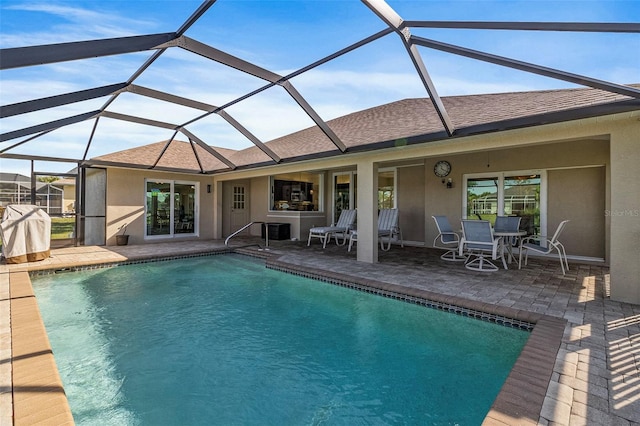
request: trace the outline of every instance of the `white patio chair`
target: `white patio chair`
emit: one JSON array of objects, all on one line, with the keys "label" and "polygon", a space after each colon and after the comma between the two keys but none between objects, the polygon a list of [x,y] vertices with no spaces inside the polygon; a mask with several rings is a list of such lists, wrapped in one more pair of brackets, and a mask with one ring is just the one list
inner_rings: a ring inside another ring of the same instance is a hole
[{"label": "white patio chair", "polygon": [[441,259],[448,261],[465,261],[468,257],[459,255],[459,249],[460,237],[458,233],[454,232],[446,216],[436,216],[432,216],[436,224],[439,234],[434,238],[433,246],[436,248],[446,249],[447,251],[440,256]]},{"label": "white patio chair", "polygon": [[523,240],[519,256],[519,269],[521,268],[523,251],[525,254],[525,267],[527,264],[529,251],[533,251],[545,255],[551,254],[555,251],[557,251],[563,274],[564,276],[569,269],[565,248],[559,240],[561,234],[569,220],[563,220],[558,226],[552,238],[548,239],[544,236],[534,236],[528,237]]},{"label": "white patio chair", "polygon": [[[342,246],[346,243],[349,232],[354,226],[356,219],[356,210],[342,210],[337,223],[322,227],[314,227],[309,230],[308,245],[309,247],[312,238],[319,238],[323,244],[323,248],[326,248],[326,243],[334,235],[337,245]],[[342,242],[340,243],[337,236],[342,236]]]},{"label": "white patio chair", "polygon": [[[399,225],[398,209],[381,209],[378,218],[378,239],[380,243],[381,250],[386,251],[390,250],[392,239],[399,239],[401,246],[404,247],[401,229],[400,229]],[[351,251],[354,242],[357,242],[358,236],[358,231],[353,229],[350,233],[348,251]],[[385,238],[387,242],[385,247]]]},{"label": "white patio chair", "polygon": [[[378,237],[380,244],[381,250],[386,251],[390,249],[392,239],[399,239],[402,247],[404,247],[401,229],[399,226],[399,214],[398,209],[381,209],[378,218]],[[387,242],[387,245],[384,244],[386,238]]]},{"label": "white patio chair", "polygon": [[[490,261],[494,260],[501,259],[505,270],[507,266],[504,256],[504,251],[500,239],[494,237],[490,222],[483,220],[462,220],[463,236],[459,246],[459,253],[461,256],[466,253],[469,256],[464,266],[468,269],[480,271],[496,271],[500,268]],[[490,254],[490,259],[487,258]]]},{"label": "white patio chair", "polygon": [[497,216],[495,222],[494,227],[494,231],[505,231],[507,232],[520,230],[519,229],[521,218],[522,217],[516,216]]},{"label": "white patio chair", "polygon": [[[520,230],[521,216],[497,216],[494,225],[494,232],[516,232]],[[517,246],[521,237],[517,236],[511,237],[503,237],[503,241],[505,245],[509,245],[513,247]]]}]

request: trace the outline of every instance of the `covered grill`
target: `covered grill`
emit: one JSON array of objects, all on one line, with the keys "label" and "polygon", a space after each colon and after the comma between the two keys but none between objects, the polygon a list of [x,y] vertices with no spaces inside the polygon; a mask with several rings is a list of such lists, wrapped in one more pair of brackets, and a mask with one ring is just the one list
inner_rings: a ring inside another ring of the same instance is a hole
[{"label": "covered grill", "polygon": [[50,254],[51,220],[48,214],[38,206],[32,205],[8,205],[4,211],[0,225],[0,236],[2,240],[2,251],[7,263],[12,264],[39,261],[48,258]]}]

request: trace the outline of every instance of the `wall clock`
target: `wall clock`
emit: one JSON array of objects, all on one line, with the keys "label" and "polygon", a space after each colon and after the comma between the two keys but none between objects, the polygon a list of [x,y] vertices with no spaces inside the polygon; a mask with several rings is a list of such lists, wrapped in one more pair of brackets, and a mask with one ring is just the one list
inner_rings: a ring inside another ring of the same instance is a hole
[{"label": "wall clock", "polygon": [[451,165],[448,161],[442,160],[436,163],[434,167],[434,174],[439,177],[444,177],[448,176],[451,171]]}]

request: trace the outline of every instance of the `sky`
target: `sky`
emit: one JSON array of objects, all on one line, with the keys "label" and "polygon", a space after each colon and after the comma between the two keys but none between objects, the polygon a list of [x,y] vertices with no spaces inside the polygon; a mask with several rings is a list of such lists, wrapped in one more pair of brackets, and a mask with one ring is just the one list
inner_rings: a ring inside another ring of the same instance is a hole
[{"label": "sky", "polygon": [[[386,28],[385,24],[363,2],[355,0],[276,1],[219,0],[184,34],[188,37],[284,76]],[[160,33],[176,31],[203,2],[188,0],[104,0],[78,1],[0,0],[0,49]],[[620,84],[640,83],[640,34],[426,29],[411,28],[414,35]],[[399,37],[394,33],[293,78],[290,82],[324,120],[406,98],[428,96]],[[490,1],[416,1],[390,0],[386,2],[405,20],[585,22],[640,22],[640,0]],[[127,81],[154,52],[143,52],[12,69],[0,70],[0,105],[5,105]],[[133,83],[218,106],[224,105],[266,84],[265,81],[176,47],[168,49]],[[580,87],[572,84],[420,47],[419,52],[440,96]],[[281,87],[272,87],[225,110],[263,142],[312,126],[313,122]],[[65,158],[83,158],[95,119],[60,128],[38,138],[24,137],[0,142],[0,152],[26,140],[7,152]],[[171,139],[174,131],[102,117],[87,153],[87,158]],[[181,125],[201,116],[202,112],[125,92],[107,108],[111,111]],[[0,119],[0,134],[103,108],[109,97]],[[209,145],[242,150],[252,143],[215,114],[188,124],[187,129]],[[0,159],[0,171],[30,175],[30,161]],[[38,172],[64,173],[76,164],[36,161],[33,168]],[[187,140],[181,133],[176,139]]]}]

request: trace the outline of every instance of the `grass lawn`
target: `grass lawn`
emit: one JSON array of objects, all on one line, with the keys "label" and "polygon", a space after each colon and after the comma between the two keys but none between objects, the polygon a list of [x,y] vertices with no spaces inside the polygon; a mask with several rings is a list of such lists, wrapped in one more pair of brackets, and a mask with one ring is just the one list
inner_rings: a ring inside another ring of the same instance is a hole
[{"label": "grass lawn", "polygon": [[75,218],[51,217],[51,239],[60,239],[73,238],[75,231]]}]

